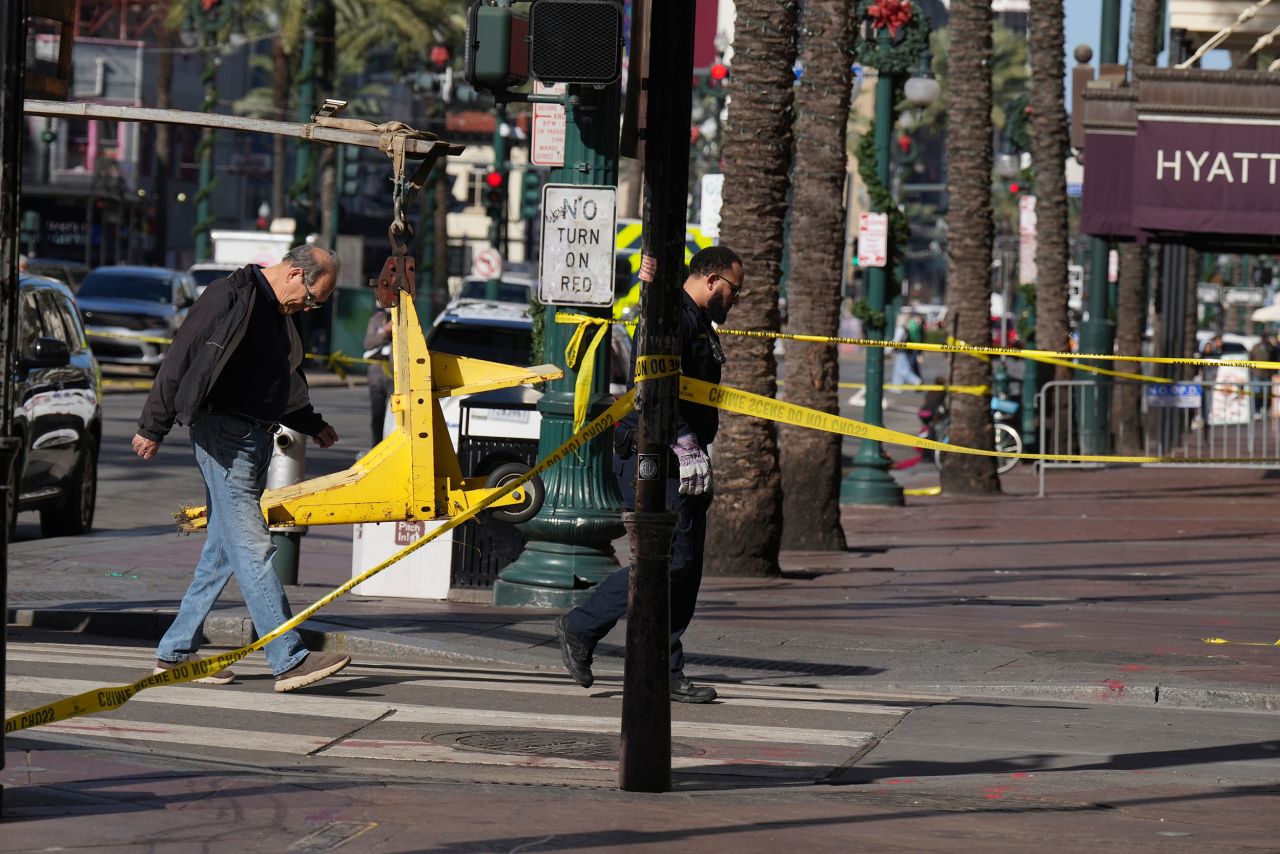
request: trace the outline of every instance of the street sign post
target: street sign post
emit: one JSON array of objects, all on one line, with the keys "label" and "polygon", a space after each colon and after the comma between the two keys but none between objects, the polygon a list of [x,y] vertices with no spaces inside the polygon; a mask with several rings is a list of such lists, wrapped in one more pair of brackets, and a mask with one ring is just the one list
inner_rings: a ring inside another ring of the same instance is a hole
[{"label": "street sign post", "polygon": [[611,186],[593,186],[558,184],[546,184],[543,190],[539,298],[544,304],[582,306],[611,306],[614,299],[614,253],[616,210],[616,188]]},{"label": "street sign post", "polygon": [[885,267],[887,263],[888,241],[888,213],[864,212],[859,214],[858,233],[858,262],[860,267]]}]

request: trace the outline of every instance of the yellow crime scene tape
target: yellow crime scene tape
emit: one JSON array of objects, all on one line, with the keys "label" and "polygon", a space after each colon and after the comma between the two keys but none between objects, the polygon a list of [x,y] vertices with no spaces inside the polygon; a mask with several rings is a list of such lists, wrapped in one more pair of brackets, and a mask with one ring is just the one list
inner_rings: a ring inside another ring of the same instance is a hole
[{"label": "yellow crime scene tape", "polygon": [[507,483],[463,512],[452,517],[417,541],[335,589],[253,643],[236,650],[178,665],[162,673],[151,675],[126,685],[104,686],[11,716],[5,720],[4,730],[6,734],[87,714],[109,711],[121,706],[140,691],[157,686],[182,684],[226,668],[297,626],[359,584],[384,570],[433,540],[474,517],[496,501],[554,466],[592,440],[609,430],[634,407],[634,390],[631,390],[525,474]]},{"label": "yellow crime scene tape", "polygon": [[1273,642],[1257,642],[1235,641],[1217,637],[1200,638],[1204,643],[1212,645],[1227,645],[1248,646],[1271,647],[1280,647],[1280,639]]},{"label": "yellow crime scene tape", "polygon": [[[1221,360],[1200,358],[1141,356],[1110,354],[1063,353],[1052,351],[997,347],[978,347],[962,343],[934,344],[919,342],[899,342],[882,340],[809,335],[753,330],[737,330],[720,328],[716,331],[722,335],[729,335],[803,341],[814,343],[832,343],[938,353],[993,356],[1006,356],[1035,359],[1090,360],[1197,366],[1220,366],[1224,364]],[[1230,365],[1263,370],[1280,370],[1280,361],[1233,360],[1228,361]],[[1088,366],[1077,365],[1072,361],[1071,367],[1084,369]]]},{"label": "yellow crime scene tape", "polygon": [[[335,589],[253,643],[233,651],[185,663],[125,685],[104,686],[11,716],[4,721],[5,734],[82,715],[114,710],[145,688],[186,683],[230,666],[290,630],[354,588],[440,536],[471,519],[498,500],[554,466],[609,429],[634,408],[636,389],[632,389],[521,477],[512,480],[466,510],[454,516],[412,544]],[[721,385],[680,376],[680,398],[726,411],[803,427],[906,446],[955,453],[1026,460],[1138,463],[1225,463],[1245,461],[1237,458],[1183,460],[1175,458],[1124,456],[1012,453],[967,447],[930,440]],[[637,359],[637,382],[641,382],[678,374],[680,359],[674,355],[656,355]],[[930,495],[940,492],[936,486],[909,491],[913,494]],[[1206,643],[1233,643],[1220,638],[1206,638]],[[1280,458],[1254,459],[1250,462],[1280,462]]]}]

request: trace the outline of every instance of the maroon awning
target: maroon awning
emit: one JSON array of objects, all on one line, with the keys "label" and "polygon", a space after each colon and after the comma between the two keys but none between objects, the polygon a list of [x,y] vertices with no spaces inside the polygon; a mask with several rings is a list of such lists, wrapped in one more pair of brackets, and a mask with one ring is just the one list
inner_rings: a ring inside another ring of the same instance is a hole
[{"label": "maroon awning", "polygon": [[1084,234],[1102,237],[1133,239],[1139,235],[1133,218],[1133,159],[1135,144],[1135,134],[1120,132],[1086,132],[1085,155],[1080,230]]},{"label": "maroon awning", "polygon": [[[1280,122],[1274,119],[1179,115],[1139,114],[1137,142],[1133,149],[1132,197],[1134,226],[1146,231],[1203,232],[1248,235],[1280,235]],[[1089,185],[1086,169],[1086,198]]]}]

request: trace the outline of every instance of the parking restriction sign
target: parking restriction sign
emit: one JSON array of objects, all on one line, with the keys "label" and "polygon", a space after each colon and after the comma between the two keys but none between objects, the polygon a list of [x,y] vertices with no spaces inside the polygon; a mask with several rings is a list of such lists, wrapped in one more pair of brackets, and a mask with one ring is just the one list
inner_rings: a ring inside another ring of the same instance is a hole
[{"label": "parking restriction sign", "polygon": [[888,213],[863,212],[859,216],[858,239],[858,264],[862,267],[885,267],[887,262],[888,228]]}]

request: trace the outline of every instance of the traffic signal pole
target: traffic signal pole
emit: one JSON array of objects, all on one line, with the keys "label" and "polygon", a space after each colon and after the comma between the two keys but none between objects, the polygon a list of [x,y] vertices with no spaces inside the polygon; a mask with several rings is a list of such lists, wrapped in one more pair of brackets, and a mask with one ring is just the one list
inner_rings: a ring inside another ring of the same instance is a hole
[{"label": "traffic signal pole", "polygon": [[[505,103],[499,102],[495,107],[495,124],[493,140],[494,160],[493,173],[500,178],[498,185],[486,187],[487,200],[492,193],[494,203],[487,205],[491,219],[489,237],[490,246],[501,254],[505,262],[508,258],[504,239],[508,214],[508,188],[509,184],[507,136],[503,133],[507,118]],[[500,274],[486,282],[486,300],[497,301],[501,278]]]}]

